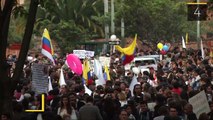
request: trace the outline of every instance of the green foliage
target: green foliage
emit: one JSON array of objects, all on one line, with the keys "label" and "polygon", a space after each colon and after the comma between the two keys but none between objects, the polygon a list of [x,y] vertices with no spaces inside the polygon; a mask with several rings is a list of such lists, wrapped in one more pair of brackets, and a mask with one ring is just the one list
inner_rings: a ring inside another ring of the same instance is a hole
[{"label": "green foliage", "polygon": [[[187,6],[185,1],[183,0],[133,0],[135,1],[129,0],[118,0],[117,3],[118,1],[116,8],[116,21],[115,19],[116,25],[119,25],[122,17],[124,18],[125,26],[125,36],[135,35],[133,34],[137,33],[142,39],[146,39],[150,41],[157,42],[160,40],[172,41],[175,40],[180,40],[181,36],[185,36],[186,33],[189,33],[189,37],[192,38],[196,38],[196,30],[197,32],[196,24],[198,23],[191,21],[187,21]],[[203,24],[205,22],[201,22],[201,32],[204,33],[208,31],[208,28],[206,31],[206,29],[209,25],[209,23]],[[116,30],[119,30],[116,32],[120,32],[120,28]]]},{"label": "green foliage", "polygon": [[61,47],[64,52],[69,52],[73,49],[77,42],[88,40],[95,37],[99,37],[99,38],[104,36],[103,28],[102,27],[104,23],[103,22],[103,15],[101,14],[103,10],[102,0],[77,0],[79,1],[73,0],[45,0],[47,1],[42,1],[41,5],[38,11],[36,29],[37,29],[36,34],[40,33],[44,28],[48,28],[50,32],[52,38],[56,40]]},{"label": "green foliage", "polygon": [[15,16],[16,17],[12,16],[10,23],[10,27],[9,25],[10,29],[9,27],[8,41],[9,45],[11,43],[21,43],[23,34],[24,32],[26,21],[25,17]]}]

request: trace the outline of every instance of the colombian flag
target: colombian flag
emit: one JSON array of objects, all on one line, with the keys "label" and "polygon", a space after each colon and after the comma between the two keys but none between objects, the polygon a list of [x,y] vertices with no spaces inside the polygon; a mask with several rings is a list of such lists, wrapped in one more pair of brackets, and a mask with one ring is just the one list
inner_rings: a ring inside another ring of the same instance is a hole
[{"label": "colombian flag", "polygon": [[112,80],[110,78],[108,66],[106,65],[105,64],[104,71],[104,79],[107,80]]},{"label": "colombian flag", "polygon": [[[89,62],[86,58],[83,62],[83,83],[86,84],[88,84],[88,80],[90,80],[91,79],[90,68]],[[87,83],[85,83],[85,82],[86,82]]]},{"label": "colombian flag", "polygon": [[54,65],[55,63],[55,62],[52,55],[54,54],[53,46],[52,45],[48,30],[45,28],[43,33],[42,40],[42,49],[41,53],[50,59],[53,63]]},{"label": "colombian flag", "polygon": [[129,46],[125,48],[121,48],[120,46],[116,45],[115,48],[120,52],[121,52],[122,55],[121,60],[122,58],[122,64],[125,65],[131,62],[134,58],[135,51],[137,43],[136,41],[137,39],[137,35],[136,33],[134,40]]}]

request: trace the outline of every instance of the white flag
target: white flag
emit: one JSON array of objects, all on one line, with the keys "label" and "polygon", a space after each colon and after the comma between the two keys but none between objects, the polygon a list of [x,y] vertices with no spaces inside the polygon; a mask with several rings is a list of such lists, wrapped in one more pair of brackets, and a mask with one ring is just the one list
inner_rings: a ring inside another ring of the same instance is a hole
[{"label": "white flag", "polygon": [[102,85],[106,84],[106,80],[105,82],[103,75],[103,71],[102,66],[98,60],[94,59],[94,73],[97,77],[98,78],[96,86],[97,85]]},{"label": "white flag", "polygon": [[86,93],[91,96],[92,92],[88,87],[87,89],[87,87],[84,83],[85,93]]},{"label": "white flag", "polygon": [[205,57],[205,55],[203,47],[202,38],[201,40],[201,46],[200,44],[201,48],[201,53],[203,60]]},{"label": "white flag", "polygon": [[50,76],[48,76],[48,82],[49,80],[48,87],[48,92],[52,90],[53,90],[53,89]]},{"label": "white flag", "polygon": [[60,77],[59,82],[60,86],[66,85],[63,72],[63,69],[61,67]]},{"label": "white flag", "polygon": [[184,37],[182,35],[182,48],[186,48]]},{"label": "white flag", "polygon": [[134,75],[129,87],[130,92],[131,90],[131,95],[134,96],[133,92],[134,88],[134,86],[137,84],[141,84],[137,81],[137,77],[138,76]]}]

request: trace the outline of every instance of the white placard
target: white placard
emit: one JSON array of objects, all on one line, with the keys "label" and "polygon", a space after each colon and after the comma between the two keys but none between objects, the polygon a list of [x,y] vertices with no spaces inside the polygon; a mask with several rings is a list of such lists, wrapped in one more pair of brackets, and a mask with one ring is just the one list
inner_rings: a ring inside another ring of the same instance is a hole
[{"label": "white placard", "polygon": [[94,53],[96,52],[93,51],[85,51],[85,56],[88,58],[94,57]]},{"label": "white placard", "polygon": [[206,95],[204,91],[204,90],[202,91],[191,98],[189,99],[189,103],[192,104],[193,108],[193,111],[196,115],[198,119],[200,114],[206,112],[204,113],[208,113],[210,112],[210,108],[207,100]]},{"label": "white placard", "polygon": [[73,50],[73,54],[74,54],[80,58],[80,59],[84,59],[85,57],[85,50]]},{"label": "white placard", "polygon": [[107,65],[109,68],[110,64],[110,57],[105,57],[101,56],[100,58],[99,56],[99,60],[102,66],[103,66]]},{"label": "white placard", "polygon": [[73,54],[77,55],[80,59],[82,59],[94,57],[94,51],[80,50],[73,50]]}]

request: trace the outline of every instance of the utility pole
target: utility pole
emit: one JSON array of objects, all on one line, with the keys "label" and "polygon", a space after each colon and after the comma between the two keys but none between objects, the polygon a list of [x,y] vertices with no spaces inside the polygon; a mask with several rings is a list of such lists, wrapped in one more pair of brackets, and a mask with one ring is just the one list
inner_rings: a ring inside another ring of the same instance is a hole
[{"label": "utility pole", "polygon": [[[107,40],[108,42],[109,36],[109,27],[108,23],[105,22],[105,40]],[[104,15],[107,16],[107,13],[109,12],[108,8],[109,10],[108,5],[108,0],[104,0]]]},{"label": "utility pole", "polygon": [[[121,21],[121,46],[124,47],[125,47],[125,29],[124,18],[122,16]],[[121,2],[122,6],[124,1],[122,0],[122,4]]]},{"label": "utility pole", "polygon": [[[105,24],[105,41],[109,41],[109,26],[107,22],[103,23]],[[109,11],[108,4],[108,0],[104,0],[104,13],[105,17],[106,17]],[[105,51],[103,52],[108,52],[107,46],[109,45],[105,45],[103,50]]]},{"label": "utility pole", "polygon": [[111,35],[115,34],[115,30],[114,17],[114,0],[111,0]]}]

